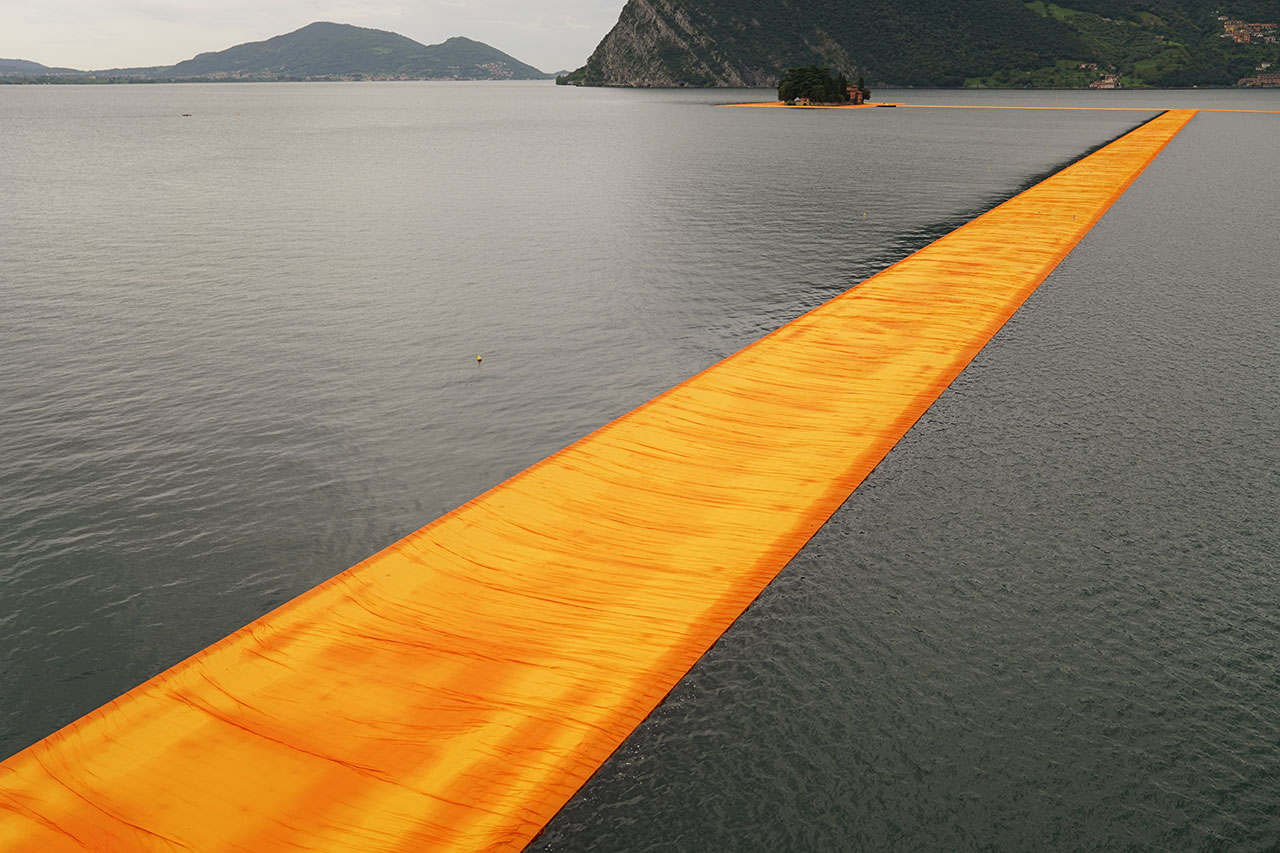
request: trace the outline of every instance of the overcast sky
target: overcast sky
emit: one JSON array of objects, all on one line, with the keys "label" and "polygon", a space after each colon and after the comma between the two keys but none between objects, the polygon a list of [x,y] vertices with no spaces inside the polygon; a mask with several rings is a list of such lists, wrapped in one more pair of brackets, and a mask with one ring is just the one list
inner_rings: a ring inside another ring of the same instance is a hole
[{"label": "overcast sky", "polygon": [[200,52],[221,50],[240,43],[263,40],[323,20],[394,31],[426,44],[436,44],[456,34],[485,42],[547,72],[578,68],[614,24],[626,0],[418,0],[414,2],[380,2],[373,0],[103,0],[0,0],[0,58],[31,60],[50,66],[90,70],[175,64]]}]

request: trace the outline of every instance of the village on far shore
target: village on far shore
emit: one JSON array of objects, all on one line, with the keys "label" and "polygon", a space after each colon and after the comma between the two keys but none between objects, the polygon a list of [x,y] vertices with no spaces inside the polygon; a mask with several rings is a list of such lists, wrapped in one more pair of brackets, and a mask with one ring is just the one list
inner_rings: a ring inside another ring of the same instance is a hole
[{"label": "village on far shore", "polygon": [[[833,75],[827,66],[817,65],[790,69],[778,84],[778,99],[791,106],[840,106],[861,104],[869,100],[870,93],[860,76],[857,85],[850,85],[843,75]],[[1280,45],[1280,25],[1275,22],[1252,22],[1221,15],[1216,20],[1220,27],[1219,38],[1239,45]],[[1069,73],[1086,78],[1077,80],[1077,87],[1097,90],[1125,89],[1132,81],[1113,65],[1105,65],[1099,61],[1060,62],[1059,66],[1069,69]],[[1242,88],[1280,87],[1280,75],[1275,68],[1277,60],[1260,59],[1254,69],[1254,76],[1239,77],[1235,85]],[[990,88],[981,81],[969,81],[966,86],[972,88]],[[1103,22],[1122,23],[1108,18],[1102,18]],[[1166,36],[1157,36],[1158,41],[1165,42]]]}]

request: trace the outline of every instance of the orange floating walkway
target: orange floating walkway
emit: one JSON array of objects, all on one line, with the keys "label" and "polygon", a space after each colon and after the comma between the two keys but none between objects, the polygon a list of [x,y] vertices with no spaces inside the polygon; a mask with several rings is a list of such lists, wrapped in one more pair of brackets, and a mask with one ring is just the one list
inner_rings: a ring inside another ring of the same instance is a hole
[{"label": "orange floating walkway", "polygon": [[718,106],[748,108],[767,108],[806,109],[864,109],[882,106],[896,106],[896,104],[886,103],[838,104],[824,104],[801,106],[794,106],[781,101],[731,104],[723,104]]},{"label": "orange floating walkway", "polygon": [[[849,110],[853,109],[884,108],[980,110],[1055,111],[1086,111],[1159,112],[1163,108],[1136,106],[1117,107],[1101,106],[1026,105],[994,105],[921,104],[896,102],[878,102],[858,104],[844,104],[793,106],[781,101],[752,103],[724,104],[719,106],[743,108],[775,108],[809,110]],[[1280,110],[1267,110],[1220,108],[1199,108],[1197,112],[1280,114]]]},{"label": "orange floating walkway", "polygon": [[533,836],[767,584],[1195,112],[1168,112],[883,272],[5,762],[0,765],[0,850],[397,851],[519,849]]},{"label": "orange floating walkway", "polygon": [[[897,103],[892,106],[907,108],[979,110],[1042,110],[1081,111],[1114,111],[1147,112],[1157,111],[1161,108],[1135,106],[1117,107],[1100,106],[1010,105],[960,105]],[[1264,110],[1221,108],[1199,108],[1195,112],[1257,113],[1280,114],[1279,110]]]},{"label": "orange floating walkway", "polygon": [[781,101],[733,104],[725,104],[720,106],[747,108],[775,108],[807,110],[825,109],[832,110],[843,110],[877,108],[912,108],[935,109],[980,110],[1031,110],[1100,111],[1159,112],[1161,108],[1145,107],[1131,107],[1028,105],[956,105],[922,104],[882,101],[859,104],[823,104],[803,106],[794,106]]},{"label": "orange floating walkway", "polygon": [[[899,103],[894,106],[906,108],[984,110],[1052,110],[1075,111],[1115,111],[1148,112],[1159,111],[1158,107],[1127,106],[1123,107],[1093,106],[1019,105],[958,105]],[[1193,111],[1198,112],[1259,113],[1280,113],[1280,111],[1234,109],[1226,108],[1201,108]]]}]

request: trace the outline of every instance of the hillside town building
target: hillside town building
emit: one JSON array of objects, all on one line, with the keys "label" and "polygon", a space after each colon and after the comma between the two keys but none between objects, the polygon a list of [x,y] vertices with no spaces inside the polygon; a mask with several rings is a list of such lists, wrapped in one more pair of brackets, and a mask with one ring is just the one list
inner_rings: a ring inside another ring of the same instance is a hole
[{"label": "hillside town building", "polygon": [[1280,87],[1280,74],[1261,74],[1254,77],[1242,78],[1238,81],[1238,85],[1245,87]]},{"label": "hillside town building", "polygon": [[1274,23],[1252,23],[1239,20],[1220,18],[1224,29],[1222,37],[1231,39],[1236,43],[1244,44],[1255,43],[1276,43],[1280,34],[1280,24]]}]

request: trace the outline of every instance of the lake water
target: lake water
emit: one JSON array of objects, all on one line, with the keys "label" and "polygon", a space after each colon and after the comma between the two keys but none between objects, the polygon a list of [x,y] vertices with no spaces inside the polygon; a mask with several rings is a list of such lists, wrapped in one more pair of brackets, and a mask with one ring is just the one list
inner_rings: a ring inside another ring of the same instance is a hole
[{"label": "lake water", "polygon": [[[1148,112],[715,109],[762,93],[581,90],[538,84],[261,84],[109,87],[0,87],[0,758],[11,754],[869,275],[1170,105],[1280,109],[1280,92],[1133,93],[876,92],[877,97],[924,102],[1135,106]],[[534,845],[545,850],[794,849],[1131,846],[1263,849],[1280,842],[1280,620],[1277,350],[1275,116],[1201,114],[855,495]]]}]

